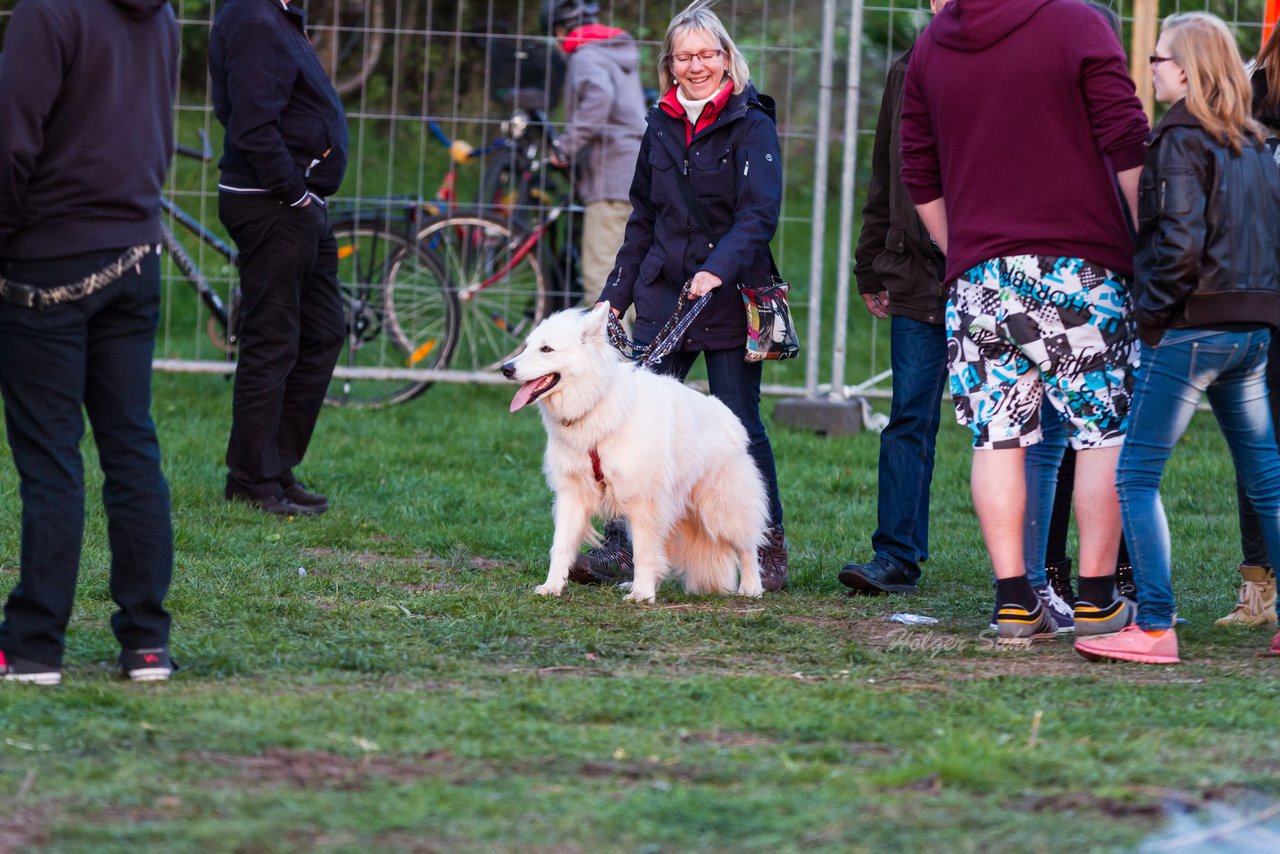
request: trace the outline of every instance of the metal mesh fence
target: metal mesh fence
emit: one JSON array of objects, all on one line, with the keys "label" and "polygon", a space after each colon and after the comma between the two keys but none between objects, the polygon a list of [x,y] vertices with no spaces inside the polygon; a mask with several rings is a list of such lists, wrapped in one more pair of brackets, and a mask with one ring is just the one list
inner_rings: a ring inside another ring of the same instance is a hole
[{"label": "metal mesh fence", "polygon": [[[539,21],[540,0],[307,0],[310,33],[347,106],[352,155],[346,181],[334,203],[335,216],[354,214],[407,234],[438,215],[475,209],[508,223],[513,234],[527,234],[555,210],[574,179],[545,168],[531,180],[535,191],[517,199],[511,192],[518,176],[500,166],[514,145],[527,147],[534,162],[546,154],[546,131],[561,122],[559,55]],[[722,0],[715,7],[750,66],[754,83],[777,100],[786,196],[774,248],[781,270],[793,284],[792,304],[809,359],[767,366],[766,385],[774,392],[846,390],[883,395],[889,362],[882,329],[849,294],[852,248],[885,72],[930,18],[927,0]],[[212,160],[177,159],[168,184],[168,198],[211,234],[225,239],[215,208],[221,128],[213,117],[206,71],[208,40],[217,0],[172,0],[182,30],[183,54],[177,121],[179,143],[198,149],[206,137]],[[423,373],[422,345],[386,334],[386,312],[375,293],[364,305],[361,351],[347,368],[480,381],[495,377],[487,368],[503,342],[493,329],[520,330],[519,317],[468,315],[464,305],[453,359]],[[170,264],[165,277],[165,306],[157,356],[160,367],[179,370],[229,371],[233,355],[216,312],[196,296],[186,272]],[[1112,0],[1129,46],[1146,21],[1180,11],[1209,10],[1233,24],[1246,57],[1259,48],[1265,0]],[[644,85],[658,87],[655,65],[667,22],[685,4],[666,0],[602,0],[599,22],[629,31],[639,42]],[[564,209],[529,253],[559,306],[573,302],[578,212]],[[191,262],[225,304],[231,302],[235,268],[213,240],[194,237],[169,220]],[[388,277],[383,258],[366,273],[371,280]],[[13,3],[0,3],[0,29],[6,27]],[[355,254],[375,252],[353,241],[347,248]],[[1137,62],[1134,78],[1150,73]],[[476,153],[462,162],[466,144]]]}]

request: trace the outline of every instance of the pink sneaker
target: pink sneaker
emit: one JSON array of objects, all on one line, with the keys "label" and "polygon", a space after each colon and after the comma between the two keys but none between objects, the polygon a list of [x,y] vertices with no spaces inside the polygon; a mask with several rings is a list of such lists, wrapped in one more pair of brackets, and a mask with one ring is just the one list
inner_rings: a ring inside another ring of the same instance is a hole
[{"label": "pink sneaker", "polygon": [[1274,655],[1280,655],[1280,631],[1271,639],[1270,649],[1270,653]]},{"label": "pink sneaker", "polygon": [[1131,625],[1111,635],[1077,638],[1075,645],[1076,651],[1084,657],[1093,661],[1110,659],[1132,661],[1151,664],[1180,664],[1176,634],[1171,628],[1158,637],[1151,635],[1135,625]]}]

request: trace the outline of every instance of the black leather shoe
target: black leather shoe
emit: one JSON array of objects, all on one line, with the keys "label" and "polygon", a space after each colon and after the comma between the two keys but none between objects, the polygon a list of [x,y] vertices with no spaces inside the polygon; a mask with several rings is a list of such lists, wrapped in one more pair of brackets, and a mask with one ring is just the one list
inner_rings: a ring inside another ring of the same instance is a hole
[{"label": "black leather shoe", "polygon": [[245,503],[267,514],[282,516],[314,516],[324,511],[315,508],[296,504],[288,499],[282,494],[263,496],[246,495],[228,490],[223,493],[226,500]]},{"label": "black leather shoe", "polygon": [[284,498],[300,507],[313,507],[317,513],[324,513],[329,508],[327,497],[323,495],[307,491],[301,482],[295,482],[284,489]]},{"label": "black leather shoe", "polygon": [[876,595],[891,593],[911,595],[918,592],[917,584],[920,574],[919,567],[903,567],[887,557],[877,555],[870,562],[863,564],[850,563],[844,566],[838,576],[839,581],[857,593]]}]

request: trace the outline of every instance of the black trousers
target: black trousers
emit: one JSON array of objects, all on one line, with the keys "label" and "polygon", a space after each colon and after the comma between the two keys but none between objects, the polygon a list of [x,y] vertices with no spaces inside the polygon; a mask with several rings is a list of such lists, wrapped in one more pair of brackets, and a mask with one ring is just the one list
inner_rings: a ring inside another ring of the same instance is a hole
[{"label": "black trousers", "polygon": [[[110,593],[118,608],[111,625],[122,647],[135,650],[167,645],[171,619],[163,604],[172,576],[173,553],[169,490],[162,473],[154,423],[150,417],[151,367],[159,310],[159,258],[152,254],[114,283],[78,301],[33,310],[0,301],[0,390],[3,394],[8,440],[19,477],[22,506],[20,579],[8,597],[0,630],[0,648],[6,655],[60,667],[66,627],[72,610],[84,527],[84,477],[80,446],[87,412],[104,475],[103,496],[111,554]],[[28,284],[53,286],[73,282],[115,260],[121,252],[107,252],[70,258],[0,264],[5,277]]]},{"label": "black trousers", "polygon": [[240,258],[241,308],[239,322],[239,351],[233,396],[233,420],[226,458],[228,492],[257,497],[277,494],[295,481],[292,470],[305,456],[346,331],[337,282],[337,248],[325,208],[316,202],[294,209],[265,194],[223,194],[219,195],[219,216],[237,246]]}]

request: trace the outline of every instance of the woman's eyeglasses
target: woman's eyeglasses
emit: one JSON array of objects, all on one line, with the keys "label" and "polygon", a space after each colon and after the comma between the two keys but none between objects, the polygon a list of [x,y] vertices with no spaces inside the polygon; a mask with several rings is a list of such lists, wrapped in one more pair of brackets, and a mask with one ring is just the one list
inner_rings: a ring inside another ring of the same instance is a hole
[{"label": "woman's eyeglasses", "polygon": [[680,53],[672,55],[672,62],[676,65],[687,65],[691,63],[693,58],[697,57],[703,64],[707,64],[715,60],[722,55],[723,51],[718,49],[708,49],[694,53]]},{"label": "woman's eyeglasses", "polygon": [[1173,57],[1160,56],[1152,53],[1148,58],[1150,63],[1153,67],[1163,62],[1170,61],[1174,61]]}]

